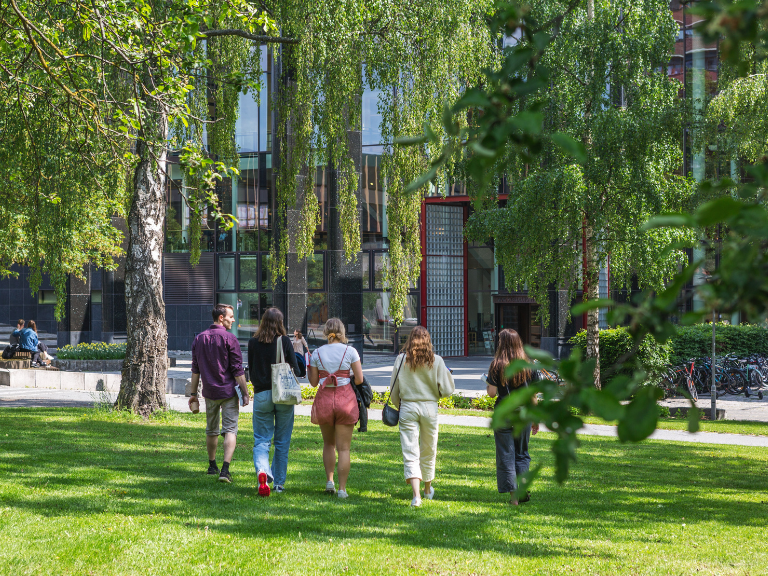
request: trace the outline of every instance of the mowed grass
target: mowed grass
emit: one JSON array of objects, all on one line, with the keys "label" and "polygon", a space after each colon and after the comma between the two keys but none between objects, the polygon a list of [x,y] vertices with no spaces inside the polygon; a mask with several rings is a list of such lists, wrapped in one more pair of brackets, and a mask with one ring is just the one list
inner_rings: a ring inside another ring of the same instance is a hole
[{"label": "mowed grass", "polygon": [[410,509],[410,490],[403,482],[398,432],[373,421],[368,433],[355,433],[348,501],[324,495],[320,432],[305,418],[296,418],[286,493],[265,499],[256,497],[256,480],[251,461],[251,419],[244,413],[233,469],[235,484],[224,486],[205,474],[204,415],[165,414],[145,422],[132,417],[84,409],[5,409],[0,410],[0,574],[266,575],[271,574],[667,574],[755,575],[768,573],[768,449],[657,442],[626,446],[608,438],[584,437],[570,480],[560,487],[552,479],[550,444],[553,436],[542,433],[532,440],[532,458],[545,464],[530,503],[511,508],[495,486],[494,445],[488,429],[441,427],[435,500]]}]

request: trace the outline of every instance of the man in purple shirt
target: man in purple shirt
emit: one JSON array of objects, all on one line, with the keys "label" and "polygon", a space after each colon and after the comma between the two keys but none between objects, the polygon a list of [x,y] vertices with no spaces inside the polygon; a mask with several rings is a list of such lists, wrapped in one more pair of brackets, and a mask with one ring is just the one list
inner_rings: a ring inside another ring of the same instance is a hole
[{"label": "man in purple shirt", "polygon": [[[235,387],[239,385],[245,407],[249,402],[249,398],[239,341],[229,330],[234,320],[233,309],[230,305],[217,304],[212,312],[214,323],[206,330],[196,336],[192,345],[192,397],[189,402],[195,397],[202,377],[202,394],[205,400],[207,420],[206,433],[206,441],[209,458],[208,475],[219,475],[220,482],[232,483],[229,467],[235,449],[240,405]],[[224,435],[224,461],[221,470],[217,467],[215,458],[220,434]],[[221,417],[221,432],[218,426]]]}]

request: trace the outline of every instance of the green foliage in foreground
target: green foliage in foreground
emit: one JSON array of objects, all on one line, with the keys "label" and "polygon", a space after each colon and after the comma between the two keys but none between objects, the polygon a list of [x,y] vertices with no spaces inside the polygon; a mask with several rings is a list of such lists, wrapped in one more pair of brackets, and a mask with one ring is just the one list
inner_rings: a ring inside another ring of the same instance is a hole
[{"label": "green foliage in foreground", "polygon": [[495,489],[493,440],[488,429],[441,426],[435,500],[411,510],[409,488],[403,483],[400,447],[397,432],[372,422],[369,433],[355,435],[352,446],[352,469],[347,502],[324,495],[320,431],[305,418],[296,418],[286,493],[266,499],[256,497],[256,479],[251,463],[250,417],[242,416],[240,440],[233,463],[234,485],[224,485],[205,475],[204,415],[159,414],[147,423],[135,416],[70,409],[2,409],[0,417],[0,559],[1,572],[12,574],[381,574],[387,573],[486,574],[759,574],[768,572],[768,551],[760,544],[768,527],[768,492],[763,481],[768,455],[764,449],[655,442],[624,445],[607,438],[585,437],[569,482],[559,487],[552,479],[549,445],[554,436],[542,433],[532,440],[532,461],[547,464],[529,503],[512,509]]},{"label": "green foliage in foreground", "polygon": [[84,343],[73,346],[67,345],[57,350],[56,358],[63,360],[96,360],[119,359],[124,359],[126,352],[126,344],[122,343],[114,344],[109,344],[101,342],[95,343]]}]

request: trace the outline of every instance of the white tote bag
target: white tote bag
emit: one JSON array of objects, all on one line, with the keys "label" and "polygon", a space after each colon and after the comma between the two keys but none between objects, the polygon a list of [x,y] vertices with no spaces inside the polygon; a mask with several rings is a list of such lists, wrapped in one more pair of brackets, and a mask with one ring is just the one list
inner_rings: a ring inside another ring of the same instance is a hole
[{"label": "white tote bag", "polygon": [[282,345],[282,336],[277,341],[277,346],[276,363],[271,366],[272,390],[272,400],[274,404],[280,404],[293,405],[300,404],[302,399],[301,391],[301,387],[294,374],[289,363],[286,362],[284,352]]}]

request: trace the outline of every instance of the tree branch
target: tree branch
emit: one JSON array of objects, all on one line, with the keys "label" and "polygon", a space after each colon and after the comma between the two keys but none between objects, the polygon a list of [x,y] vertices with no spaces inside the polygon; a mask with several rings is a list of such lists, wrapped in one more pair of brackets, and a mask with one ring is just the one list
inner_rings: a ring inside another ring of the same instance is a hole
[{"label": "tree branch", "polygon": [[206,38],[222,36],[236,36],[255,41],[266,43],[291,44],[299,44],[299,39],[278,36],[258,35],[252,34],[242,30],[236,29],[220,29],[218,30],[209,30],[200,32],[200,34]]}]

